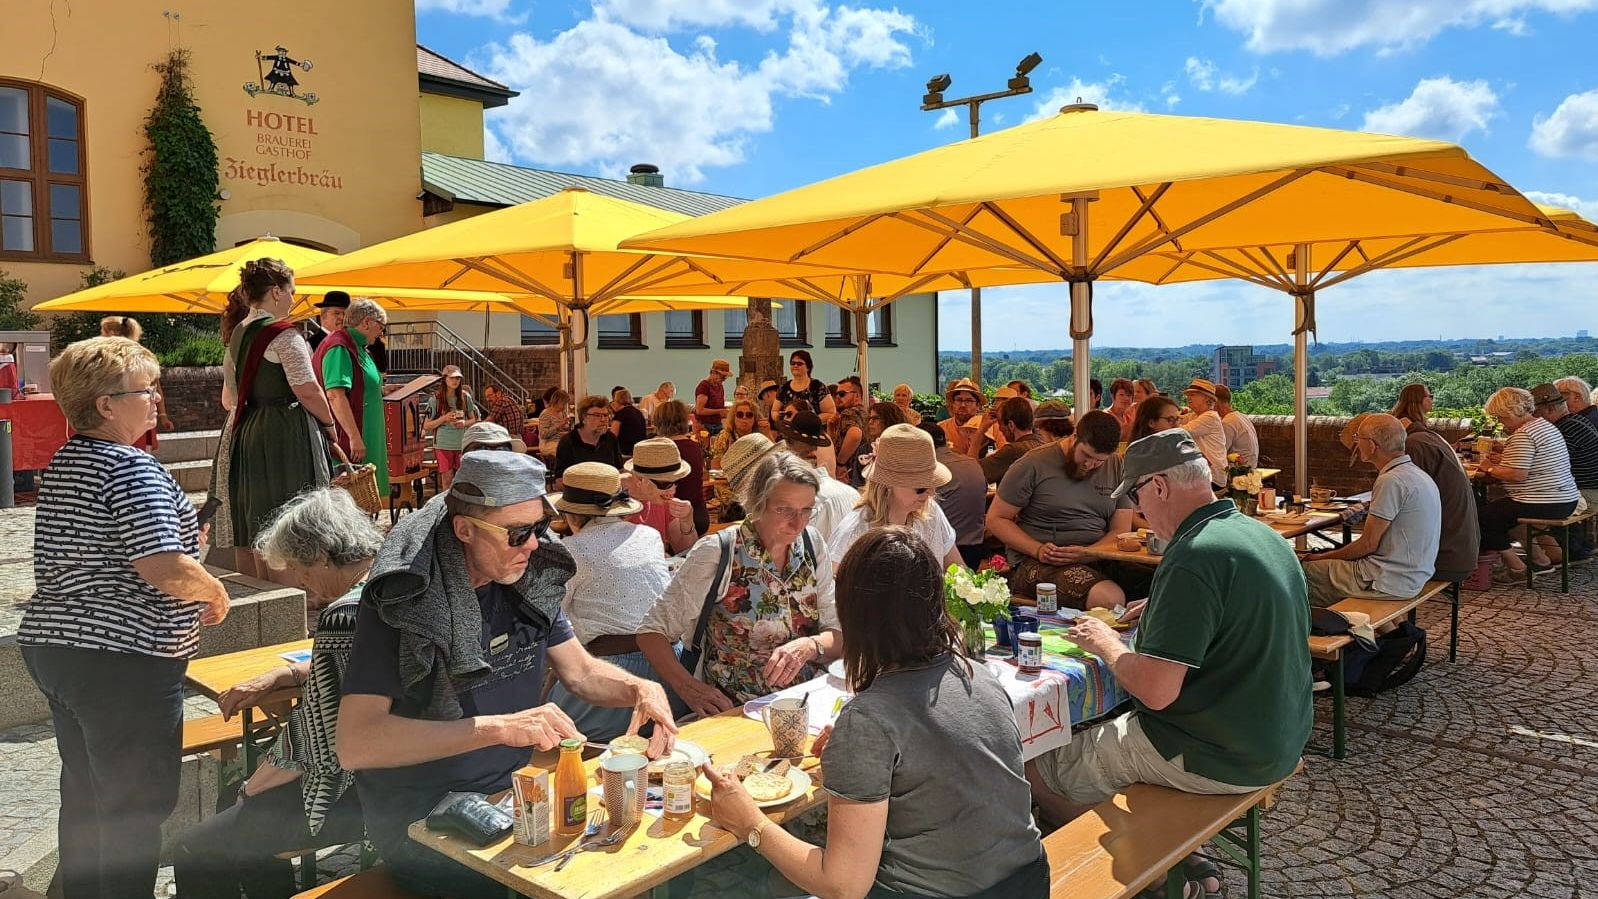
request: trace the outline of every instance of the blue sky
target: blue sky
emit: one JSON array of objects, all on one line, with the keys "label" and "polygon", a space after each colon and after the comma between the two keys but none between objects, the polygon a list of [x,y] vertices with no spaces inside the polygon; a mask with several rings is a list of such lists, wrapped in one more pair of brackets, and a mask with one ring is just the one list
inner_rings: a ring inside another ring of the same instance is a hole
[{"label": "blue sky", "polygon": [[[955,78],[948,96],[1002,89],[1017,60],[1035,49],[1045,60],[1031,76],[1036,93],[984,106],[984,131],[1016,124],[1081,96],[1107,107],[1403,133],[1454,141],[1534,199],[1567,205],[1598,221],[1598,68],[1589,63],[1598,40],[1598,0],[1151,0],[1145,3],[1019,2],[832,3],[827,0],[603,0],[557,4],[524,0],[417,0],[418,40],[522,91],[522,96],[489,116],[489,156],[535,166],[618,177],[634,161],[660,164],[670,185],[754,198],[965,137],[965,119],[918,110],[926,78],[944,71]],[[1598,325],[1598,265],[1406,271],[1368,275],[1322,294],[1319,319],[1321,339],[1336,341],[1484,336],[1554,336]],[[1096,344],[1179,345],[1194,342],[1282,342],[1291,328],[1291,308],[1281,294],[1240,284],[1220,283],[1188,287],[1101,284],[1096,295]],[[1063,285],[987,290],[984,303],[985,350],[1066,346]],[[940,348],[969,347],[969,308],[964,293],[941,297]]]}]

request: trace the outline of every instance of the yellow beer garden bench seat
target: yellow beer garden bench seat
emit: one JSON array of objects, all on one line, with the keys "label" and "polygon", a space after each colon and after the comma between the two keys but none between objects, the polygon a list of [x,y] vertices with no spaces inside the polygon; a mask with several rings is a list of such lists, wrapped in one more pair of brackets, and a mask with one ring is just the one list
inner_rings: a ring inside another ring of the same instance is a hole
[{"label": "yellow beer garden bench seat", "polygon": [[[1560,572],[1561,593],[1569,594],[1570,528],[1592,520],[1598,514],[1598,510],[1589,509],[1562,519],[1519,518],[1518,522],[1526,528],[1526,540],[1528,552],[1532,543],[1540,536],[1548,536],[1556,540],[1561,549]],[[1526,568],[1527,585],[1532,587],[1534,576],[1532,566],[1528,564]]]},{"label": "yellow beer garden bench seat", "polygon": [[1260,896],[1261,809],[1268,806],[1282,782],[1249,793],[1231,795],[1200,795],[1148,784],[1135,784],[1044,837],[1043,843],[1051,868],[1051,899],[1129,899],[1164,878],[1168,897],[1180,899],[1187,881],[1182,861],[1212,840],[1221,853],[1210,856],[1216,863],[1246,871],[1249,899]]},{"label": "yellow beer garden bench seat", "polygon": [[[1333,740],[1330,756],[1341,761],[1346,755],[1346,700],[1344,678],[1343,650],[1354,641],[1349,635],[1320,636],[1312,635],[1308,639],[1310,655],[1315,659],[1332,663],[1328,675],[1332,692]],[[1342,613],[1361,613],[1368,616],[1373,629],[1395,622],[1402,616],[1414,622],[1416,609],[1423,603],[1444,593],[1452,585],[1444,581],[1428,581],[1418,595],[1405,599],[1390,599],[1345,598],[1332,605],[1330,609]],[[1455,630],[1457,630],[1457,610],[1458,594],[1453,592]]]},{"label": "yellow beer garden bench seat", "polygon": [[398,887],[382,866],[378,866],[296,894],[294,899],[422,899],[422,897]]}]

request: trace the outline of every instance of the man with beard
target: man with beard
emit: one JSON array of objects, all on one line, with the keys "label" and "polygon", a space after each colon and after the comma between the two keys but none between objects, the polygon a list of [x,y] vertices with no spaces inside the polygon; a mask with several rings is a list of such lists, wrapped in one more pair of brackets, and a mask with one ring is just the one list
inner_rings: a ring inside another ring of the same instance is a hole
[{"label": "man with beard", "polygon": [[577,639],[562,610],[566,583],[577,567],[572,555],[547,533],[549,514],[544,497],[545,469],[534,457],[518,453],[479,451],[466,454],[449,491],[398,521],[379,552],[362,593],[339,712],[337,754],[342,767],[354,773],[368,835],[401,886],[415,892],[469,899],[504,896],[504,887],[409,839],[405,830],[451,792],[497,793],[510,787],[512,772],[526,764],[532,750],[552,750],[562,739],[584,739],[569,717],[554,704],[541,704],[546,664],[572,695],[598,707],[632,707],[630,734],[651,720],[655,725],[649,756],[669,751],[676,730],[663,688],[590,654]]},{"label": "man with beard", "polygon": [[1110,414],[1095,410],[1081,417],[1073,435],[1033,451],[1014,463],[1001,481],[986,518],[987,528],[1006,545],[1011,566],[1010,587],[1017,595],[1034,597],[1038,583],[1055,583],[1061,606],[1111,608],[1125,603],[1125,592],[1099,568],[1089,564],[1080,548],[1109,534],[1130,531],[1135,516],[1129,500],[1111,496],[1121,477],[1122,460],[1115,454],[1120,440],[1120,425]]}]

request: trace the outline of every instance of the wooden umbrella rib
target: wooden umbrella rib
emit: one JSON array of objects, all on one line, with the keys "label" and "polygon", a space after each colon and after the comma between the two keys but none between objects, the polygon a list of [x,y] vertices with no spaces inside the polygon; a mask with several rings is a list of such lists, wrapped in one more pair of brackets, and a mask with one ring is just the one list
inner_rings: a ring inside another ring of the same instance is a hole
[{"label": "wooden umbrella rib", "polygon": [[1152,238],[1114,257],[1092,273],[1096,277],[1107,273],[1137,258],[1166,243],[1171,243],[1182,236],[1278,190],[1317,170],[1313,169],[1295,169],[1219,207],[1196,218],[1192,221],[1157,237]]},{"label": "wooden umbrella rib", "polygon": [[646,264],[650,259],[655,258],[653,254],[640,254],[634,261],[596,291],[597,295],[604,295],[615,285],[629,276],[640,267]]},{"label": "wooden umbrella rib", "polygon": [[1063,271],[1071,269],[1069,264],[999,206],[987,202],[979,204],[1038,253],[1047,258]]},{"label": "wooden umbrella rib", "polygon": [[1400,177],[1413,178],[1470,189],[1510,195],[1518,193],[1507,183],[1486,181],[1424,170],[1412,166],[1378,162],[1357,163],[1351,167]]},{"label": "wooden umbrella rib", "polygon": [[1291,288],[1294,282],[1292,278],[1284,273],[1278,276],[1269,270],[1264,262],[1260,259],[1247,247],[1239,247],[1234,250],[1239,253],[1253,265],[1256,272],[1262,277],[1278,282]]},{"label": "wooden umbrella rib", "polygon": [[907,295],[915,293],[922,287],[939,277],[935,274],[928,274],[906,284],[897,291],[888,296],[880,298],[867,304],[868,311],[875,311]]},{"label": "wooden umbrella rib", "polygon": [[878,213],[869,215],[859,220],[848,224],[838,231],[794,253],[787,261],[797,262],[804,257],[819,251],[833,243],[850,235],[859,230],[869,226],[889,214]]},{"label": "wooden umbrella rib", "polygon": [[1260,253],[1270,264],[1274,269],[1279,278],[1288,283],[1294,283],[1295,277],[1287,271],[1285,266],[1277,259],[1275,254],[1271,250],[1269,246],[1262,245],[1257,248]]},{"label": "wooden umbrella rib", "polygon": [[[1283,283],[1267,275],[1256,272],[1216,251],[1199,251],[1199,255],[1188,260],[1188,264],[1232,278],[1238,278],[1260,286],[1275,290],[1287,290],[1291,288],[1291,282]],[[1213,263],[1202,262],[1203,258],[1212,259]]]},{"label": "wooden umbrella rib", "polygon": [[797,293],[806,295],[818,301],[837,305],[839,302],[838,298],[833,297],[831,293],[812,283],[802,278],[779,278],[776,283],[789,288]]},{"label": "wooden umbrella rib", "polygon": [[664,274],[673,267],[683,262],[683,257],[660,257],[652,256],[651,258],[661,260],[661,263],[648,271],[620,285],[609,289],[611,296],[617,296],[644,293],[651,287],[657,287],[675,278],[679,273],[672,273],[669,277]]},{"label": "wooden umbrella rib", "polygon": [[1530,225],[1553,227],[1553,222],[1540,215],[1529,215],[1498,207],[1469,198],[1390,180],[1360,169],[1338,166],[1329,166],[1324,170],[1329,173],[1392,190],[1403,192],[1429,199],[1523,222]]},{"label": "wooden umbrella rib", "polygon": [[[1145,197],[1140,188],[1134,185],[1131,189],[1141,202],[1140,206],[1126,221],[1094,259],[1088,268],[1094,272],[1098,267],[1121,243],[1140,220],[1146,215],[1152,216],[1154,206],[1171,186],[1171,182],[1163,182],[1149,195]],[[1158,218],[1154,218],[1157,226],[1162,231],[1166,230]]]},{"label": "wooden umbrella rib", "polygon": [[1308,284],[1309,288],[1313,290],[1319,289],[1321,283],[1335,271],[1337,265],[1350,253],[1359,248],[1361,241],[1353,240],[1348,242],[1340,252],[1334,256]]},{"label": "wooden umbrella rib", "polygon": [[565,305],[571,302],[570,298],[552,290],[537,279],[522,272],[498,259],[490,263],[488,256],[472,259],[456,259],[455,261],[467,267],[491,276],[502,279],[511,284],[557,303]]},{"label": "wooden umbrella rib", "polygon": [[[952,237],[947,234],[942,234],[932,250],[911,268],[911,273],[920,273],[924,267],[932,261],[948,244]],[[982,203],[974,206],[961,221],[962,225],[969,226],[971,222],[982,210]]]},{"label": "wooden umbrella rib", "polygon": [[1414,247],[1406,252],[1401,247],[1380,255],[1370,262],[1328,279],[1320,286],[1331,287],[1357,276],[1392,265],[1419,254],[1436,249],[1467,236],[1461,232],[1437,238],[1432,243],[1422,246],[1413,246],[1417,242],[1428,238],[1418,238],[1414,241],[1407,242],[1404,247]]},{"label": "wooden umbrella rib", "polygon": [[1190,257],[1192,253],[1172,253],[1170,254],[1153,254],[1153,255],[1166,257],[1171,263],[1170,267],[1162,274],[1155,278],[1152,282],[1157,286],[1164,285],[1170,277],[1180,270]]},{"label": "wooden umbrella rib", "polygon": [[906,217],[906,221],[916,223],[935,231],[939,231],[936,225],[942,225],[954,238],[1027,266],[1065,277],[1066,270],[1048,264],[981,233],[968,228],[932,209],[914,210],[932,221],[928,223],[922,223],[913,218]]}]

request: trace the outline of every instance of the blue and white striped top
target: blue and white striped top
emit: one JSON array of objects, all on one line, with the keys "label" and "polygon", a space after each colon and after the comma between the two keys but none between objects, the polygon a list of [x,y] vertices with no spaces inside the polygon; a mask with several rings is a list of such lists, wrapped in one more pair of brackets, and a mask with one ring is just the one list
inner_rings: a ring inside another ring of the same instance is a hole
[{"label": "blue and white striped top", "polygon": [[173,598],[143,579],[133,567],[134,560],[161,553],[180,551],[198,559],[198,527],[196,509],[173,478],[155,458],[131,446],[82,435],[70,438],[45,469],[37,503],[34,545],[35,595],[26,607],[17,635],[20,644],[96,649],[178,658],[192,657],[196,649],[202,604]]}]

